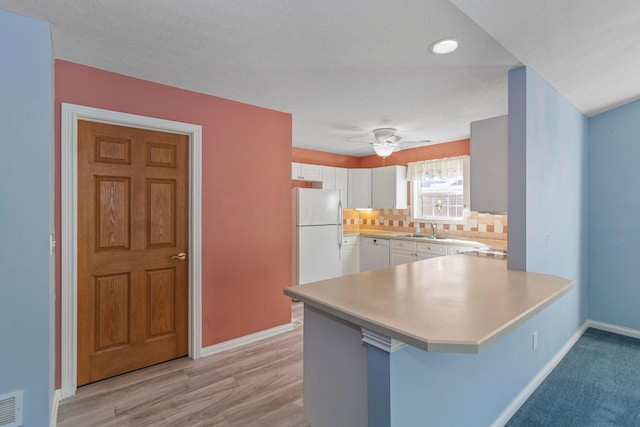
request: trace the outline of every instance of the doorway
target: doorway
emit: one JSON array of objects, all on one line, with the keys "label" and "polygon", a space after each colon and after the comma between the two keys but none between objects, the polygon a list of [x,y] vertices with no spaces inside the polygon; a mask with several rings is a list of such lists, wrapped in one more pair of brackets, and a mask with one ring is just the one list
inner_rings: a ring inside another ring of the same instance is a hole
[{"label": "doorway", "polygon": [[[189,141],[189,195],[188,218],[189,225],[188,240],[188,330],[188,356],[194,359],[201,358],[201,331],[202,327],[201,298],[201,171],[202,130],[200,126],[62,103],[62,136],[61,140],[62,160],[61,168],[62,180],[62,277],[62,300],[61,398],[72,396],[75,392],[77,383],[77,337],[78,259],[78,217],[77,213],[78,201],[78,172],[77,168],[78,152],[78,125],[80,120],[186,135]],[[118,280],[114,282],[105,281],[107,290],[111,286],[117,286]]]}]

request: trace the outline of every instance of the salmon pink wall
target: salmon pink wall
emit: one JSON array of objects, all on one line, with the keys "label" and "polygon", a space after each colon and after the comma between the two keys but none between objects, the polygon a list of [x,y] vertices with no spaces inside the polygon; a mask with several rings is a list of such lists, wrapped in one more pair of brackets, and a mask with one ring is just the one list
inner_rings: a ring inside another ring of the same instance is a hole
[{"label": "salmon pink wall", "polygon": [[321,165],[348,168],[355,168],[359,167],[359,158],[355,157],[306,149],[296,148],[292,148],[292,161],[295,162]]},{"label": "salmon pink wall", "polygon": [[[288,114],[116,74],[64,61],[55,62],[55,133],[56,155],[56,232],[61,245],[71,244],[60,233],[60,118],[62,102],[201,125],[203,133],[202,162],[202,209],[203,227],[202,236],[203,266],[202,277],[203,347],[291,322],[290,300],[282,294],[283,288],[290,285],[291,258],[290,179],[292,116]],[[56,300],[56,318],[57,354],[56,385],[60,386],[60,296]],[[58,249],[56,263],[56,295],[61,293],[60,253]]]},{"label": "salmon pink wall", "polygon": [[[409,162],[429,160],[466,155],[470,154],[470,139],[464,139],[455,141],[410,149],[406,149],[396,152],[384,159],[384,166],[400,165],[405,166]],[[383,166],[381,157],[375,155],[360,158],[359,167],[364,168],[370,168]]]},{"label": "salmon pink wall", "polygon": [[428,160],[466,155],[470,154],[470,139],[464,139],[443,143],[410,149],[405,149],[395,153],[383,160],[380,156],[374,155],[363,157],[355,157],[299,148],[292,148],[292,161],[296,162],[338,167],[353,168],[371,168],[384,166],[401,165],[406,166],[408,162]]}]

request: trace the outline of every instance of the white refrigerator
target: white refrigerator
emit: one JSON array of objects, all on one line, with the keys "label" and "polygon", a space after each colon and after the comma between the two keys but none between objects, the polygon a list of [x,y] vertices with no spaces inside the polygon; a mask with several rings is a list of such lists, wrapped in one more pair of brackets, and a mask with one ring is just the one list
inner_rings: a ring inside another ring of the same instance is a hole
[{"label": "white refrigerator", "polygon": [[300,285],[341,276],[341,249],[343,233],[342,220],[342,209],[339,190],[333,190],[306,188],[292,188],[293,211],[292,280],[294,285]]}]

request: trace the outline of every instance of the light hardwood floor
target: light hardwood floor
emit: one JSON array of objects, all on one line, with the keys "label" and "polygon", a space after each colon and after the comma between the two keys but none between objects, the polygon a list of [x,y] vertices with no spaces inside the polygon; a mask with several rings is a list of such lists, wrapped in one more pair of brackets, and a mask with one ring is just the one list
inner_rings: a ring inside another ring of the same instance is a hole
[{"label": "light hardwood floor", "polygon": [[309,425],[303,416],[302,405],[302,329],[303,303],[293,303],[292,315],[296,330],[195,361],[183,358],[150,367],[79,388],[75,396],[61,402],[58,413],[58,427],[97,426],[223,426],[297,427]]}]

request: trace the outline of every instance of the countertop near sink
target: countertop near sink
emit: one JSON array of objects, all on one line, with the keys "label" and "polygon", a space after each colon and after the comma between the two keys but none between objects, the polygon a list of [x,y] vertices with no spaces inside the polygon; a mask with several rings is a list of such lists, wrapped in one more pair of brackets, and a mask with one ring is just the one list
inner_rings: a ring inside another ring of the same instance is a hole
[{"label": "countertop near sink", "polygon": [[359,232],[353,233],[345,233],[345,235],[359,235],[361,236],[394,239],[421,242],[426,242],[438,244],[454,245],[478,247],[503,251],[507,251],[507,240],[499,240],[475,238],[469,238],[453,236],[446,239],[431,239],[424,237],[417,237],[405,236],[410,233],[405,232],[372,230],[360,230]]}]

